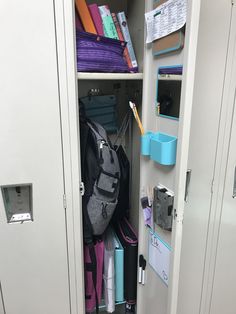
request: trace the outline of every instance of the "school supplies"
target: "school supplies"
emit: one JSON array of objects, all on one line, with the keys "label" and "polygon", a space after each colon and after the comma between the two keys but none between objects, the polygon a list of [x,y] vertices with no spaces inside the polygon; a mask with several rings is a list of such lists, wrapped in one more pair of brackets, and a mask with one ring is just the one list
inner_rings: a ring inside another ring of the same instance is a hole
[{"label": "school supplies", "polygon": [[139,258],[139,269],[138,282],[141,283],[142,283],[142,267],[144,258],[143,255],[140,255]]},{"label": "school supplies", "polygon": [[84,264],[85,272],[85,296],[86,312],[92,312],[96,308],[98,314],[98,306],[101,301],[102,291],[102,275],[103,271],[104,249],[104,243],[102,240],[98,240],[93,246],[85,244],[84,247],[84,260],[85,266]]},{"label": "school supplies", "polygon": [[130,108],[132,109],[133,113],[137,123],[138,123],[139,128],[142,136],[143,134],[144,136],[145,131],[144,133],[144,129],[140,119],[138,113],[136,106],[133,102],[129,101]]},{"label": "school supplies", "polygon": [[92,19],[88,8],[85,0],[75,0],[76,8],[81,20],[83,25],[86,32],[91,32],[89,33],[97,34],[96,29],[95,27]]},{"label": "school supplies", "polygon": [[104,34],[102,20],[97,4],[91,4],[89,5],[88,6],[89,10],[92,18],[98,35],[104,36]]},{"label": "school supplies", "polygon": [[[121,30],[120,25],[118,21],[117,17],[115,13],[112,13],[112,16],[114,24],[116,28],[119,39],[119,40],[124,41],[124,38]],[[124,53],[124,57],[126,61],[129,68],[131,69],[132,67],[132,65],[128,50],[127,46],[126,48],[125,46]]]},{"label": "school supplies", "polygon": [[115,233],[113,229],[112,230],[113,234],[113,238],[115,250],[115,301],[118,302],[123,302],[124,300],[124,249],[119,239]]},{"label": "school supplies", "polygon": [[80,18],[76,10],[75,12],[75,18],[76,30],[83,31],[84,31],[84,27],[83,26]]},{"label": "school supplies", "polygon": [[108,5],[98,6],[100,14],[102,19],[104,31],[105,36],[111,38],[115,39],[119,39],[111,14],[109,7],[107,6]]},{"label": "school supplies", "polygon": [[146,271],[145,273],[146,267],[146,261],[147,260],[143,259],[142,268],[142,285],[145,285],[146,279]]},{"label": "school supplies", "polygon": [[104,294],[106,307],[106,311],[109,313],[113,313],[115,310],[115,265],[114,260],[115,256],[114,251],[115,251],[114,240],[114,235],[111,229],[112,228],[108,228],[105,234],[104,239],[105,250],[104,253],[104,272],[103,276],[104,280]]},{"label": "school supplies", "polygon": [[127,42],[127,46],[133,69],[138,67],[137,61],[134,50],[132,42],[129,31],[128,24],[126,19],[125,12],[119,12],[117,15],[118,20],[120,25],[123,36],[126,42]]},{"label": "school supplies", "polygon": [[117,113],[116,115],[117,109],[117,100],[115,95],[91,95],[84,97],[80,98],[80,102],[83,107],[84,108],[86,117],[93,121],[98,123],[102,125],[105,130],[109,133],[112,133],[117,132],[118,128]]},{"label": "school supplies", "polygon": [[125,43],[118,40],[113,39],[89,33],[81,32],[76,32],[77,54],[77,68],[79,72],[105,72],[109,73],[114,72],[122,73],[130,71],[123,57],[124,50],[126,45]]},{"label": "school supplies", "polygon": [[124,249],[124,278],[125,282],[124,286],[125,294],[125,299],[128,305],[132,305],[136,303],[136,298],[137,276],[137,260],[138,246],[138,242],[136,234],[134,230],[126,218],[124,218],[115,225],[114,226],[118,237]]}]

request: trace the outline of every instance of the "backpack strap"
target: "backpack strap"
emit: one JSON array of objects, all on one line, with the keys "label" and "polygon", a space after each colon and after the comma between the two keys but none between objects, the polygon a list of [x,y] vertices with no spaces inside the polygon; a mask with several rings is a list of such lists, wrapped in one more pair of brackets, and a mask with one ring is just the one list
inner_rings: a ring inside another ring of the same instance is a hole
[{"label": "backpack strap", "polygon": [[105,132],[103,128],[100,128],[102,127],[90,121],[88,122],[87,123],[89,127],[95,135],[97,139],[97,141],[102,141],[102,140],[106,142],[109,146],[109,147],[111,146],[108,140]]},{"label": "backpack strap", "polygon": [[[80,131],[81,151],[81,170],[82,178],[83,182],[85,179],[85,175],[86,167],[85,168],[86,160],[86,154],[88,147],[88,142],[90,129],[87,123],[84,119],[80,119]],[[84,238],[85,243],[89,243],[92,241],[93,237],[93,231],[90,219],[87,210],[88,196],[87,198],[85,194],[82,198],[82,203],[83,223],[85,227],[83,228]]]},{"label": "backpack strap", "polygon": [[89,127],[85,121],[81,120],[80,123],[80,138],[81,156],[81,165],[82,175],[82,179],[84,178],[85,162],[86,152],[88,139],[89,133]]},{"label": "backpack strap", "polygon": [[87,246],[89,246],[89,253],[92,266],[92,278],[95,292],[96,306],[96,314],[100,313],[99,312],[99,306],[97,290],[97,262],[95,250],[94,245],[95,244],[91,243]]},{"label": "backpack strap", "polygon": [[125,135],[131,120],[132,112],[129,110],[126,114],[122,122],[120,129],[119,129],[116,137],[114,141],[114,145],[119,146],[121,143]]}]

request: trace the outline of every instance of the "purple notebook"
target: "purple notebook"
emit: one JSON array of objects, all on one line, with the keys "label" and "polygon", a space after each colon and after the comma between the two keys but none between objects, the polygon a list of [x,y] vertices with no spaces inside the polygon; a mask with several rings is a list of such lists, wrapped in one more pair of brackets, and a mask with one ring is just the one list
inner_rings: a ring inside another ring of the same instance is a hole
[{"label": "purple notebook", "polygon": [[98,35],[104,36],[104,33],[102,19],[100,14],[99,11],[97,4],[91,4],[89,5],[88,6],[89,10],[94,23],[95,27],[97,31]]}]

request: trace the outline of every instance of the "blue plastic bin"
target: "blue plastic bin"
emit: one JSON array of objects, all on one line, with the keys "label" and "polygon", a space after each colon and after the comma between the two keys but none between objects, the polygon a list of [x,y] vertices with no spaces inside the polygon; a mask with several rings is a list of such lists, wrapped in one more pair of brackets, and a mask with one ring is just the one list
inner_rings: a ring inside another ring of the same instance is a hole
[{"label": "blue plastic bin", "polygon": [[151,136],[150,145],[150,158],[156,162],[163,165],[174,165],[176,162],[176,155],[177,141],[177,137],[172,136],[164,133],[158,132],[159,133],[155,133]]},{"label": "blue plastic bin", "polygon": [[148,131],[150,132],[147,132],[143,135],[141,137],[141,154],[145,156],[149,156],[150,154],[150,146],[151,138],[154,134],[155,133]]}]

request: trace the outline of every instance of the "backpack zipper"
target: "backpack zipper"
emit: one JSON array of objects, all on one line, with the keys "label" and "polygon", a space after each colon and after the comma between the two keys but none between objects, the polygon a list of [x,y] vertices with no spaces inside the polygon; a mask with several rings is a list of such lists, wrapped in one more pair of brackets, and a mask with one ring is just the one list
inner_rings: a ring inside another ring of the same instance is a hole
[{"label": "backpack zipper", "polygon": [[103,147],[103,146],[105,143],[104,139],[103,141],[102,139],[99,146],[99,154],[100,164],[102,164],[104,162],[102,153]]}]

